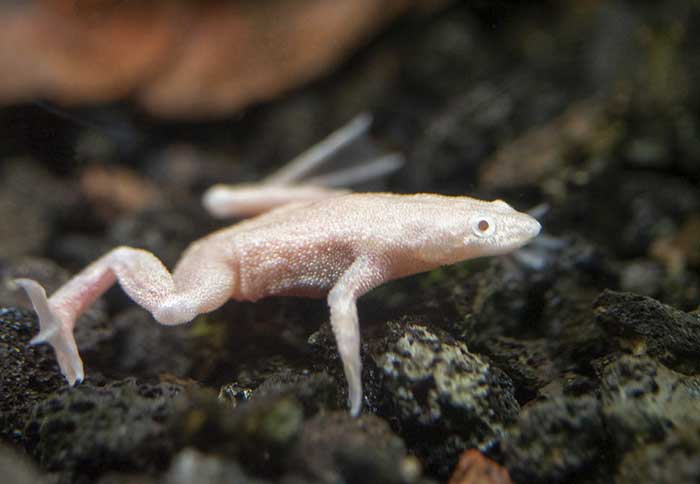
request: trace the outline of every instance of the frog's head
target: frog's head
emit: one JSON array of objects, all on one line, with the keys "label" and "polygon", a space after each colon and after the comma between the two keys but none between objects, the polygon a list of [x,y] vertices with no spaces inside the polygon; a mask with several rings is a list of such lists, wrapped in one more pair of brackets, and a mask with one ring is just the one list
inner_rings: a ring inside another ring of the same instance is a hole
[{"label": "frog's head", "polygon": [[430,259],[441,264],[449,264],[477,257],[495,255],[508,253],[521,247],[539,234],[541,226],[537,220],[528,214],[518,211],[502,200],[484,201],[466,197],[451,197],[450,204],[435,223],[435,232],[426,238],[425,250]]}]

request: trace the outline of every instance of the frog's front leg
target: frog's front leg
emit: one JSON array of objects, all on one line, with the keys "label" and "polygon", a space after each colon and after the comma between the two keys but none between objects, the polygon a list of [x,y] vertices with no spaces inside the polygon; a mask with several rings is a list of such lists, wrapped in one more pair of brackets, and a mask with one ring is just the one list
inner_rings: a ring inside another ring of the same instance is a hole
[{"label": "frog's front leg", "polygon": [[234,282],[233,273],[225,262],[215,259],[216,254],[204,254],[199,247],[191,251],[190,257],[184,256],[173,277],[158,259],[149,252],[128,247],[118,247],[91,264],[61,287],[48,299],[42,285],[26,278],[14,281],[27,292],[39,317],[40,333],[31,340],[32,344],[49,342],[54,349],[62,372],[71,385],[84,379],[83,366],[73,335],[74,322],[95,300],[117,281],[132,299],[147,310],[162,324],[170,325],[188,322],[198,314],[216,309],[230,298]]},{"label": "frog's front leg", "polygon": [[358,298],[387,279],[387,263],[381,257],[369,256],[360,256],[342,275],[328,294],[328,304],[330,308],[331,323],[348,384],[348,398],[352,416],[358,416],[362,405],[362,384],[361,380],[362,366],[360,355],[360,336],[356,302]]}]

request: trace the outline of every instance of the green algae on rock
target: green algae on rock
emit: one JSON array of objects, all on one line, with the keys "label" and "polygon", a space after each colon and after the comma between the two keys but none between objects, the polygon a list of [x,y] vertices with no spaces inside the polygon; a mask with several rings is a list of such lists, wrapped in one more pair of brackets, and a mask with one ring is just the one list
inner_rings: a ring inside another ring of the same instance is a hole
[{"label": "green algae on rock", "polygon": [[389,415],[398,420],[403,433],[422,436],[413,445],[418,455],[426,459],[429,467],[440,475],[448,475],[460,450],[472,447],[488,450],[497,444],[504,436],[506,426],[514,421],[519,410],[510,378],[500,370],[469,351],[464,343],[457,341],[438,329],[409,323],[405,325],[390,322],[390,335],[386,338],[384,350],[372,355],[382,383],[384,401],[382,414]]}]

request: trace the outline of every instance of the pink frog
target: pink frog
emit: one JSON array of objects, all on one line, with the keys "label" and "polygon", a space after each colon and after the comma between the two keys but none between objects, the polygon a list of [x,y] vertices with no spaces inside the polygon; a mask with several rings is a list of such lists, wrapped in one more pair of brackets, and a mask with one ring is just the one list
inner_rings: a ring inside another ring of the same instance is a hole
[{"label": "pink frog", "polygon": [[189,322],[198,315],[215,310],[230,300],[255,301],[268,296],[298,296],[327,299],[331,322],[348,385],[348,396],[351,415],[358,416],[362,405],[360,335],[356,301],[361,296],[384,282],[473,258],[512,252],[539,234],[541,225],[531,216],[517,211],[503,201],[484,201],[464,196],[445,196],[433,194],[353,193],[327,186],[353,182],[386,173],[401,165],[398,156],[380,157],[336,176],[296,183],[312,166],[366,132],[370,119],[362,115],[259,186],[216,186],[204,195],[204,205],[217,216],[263,213],[215,232],[189,245],[171,274],[156,256],[144,250],[124,246],[115,248],[85,268],[48,298],[42,286],[34,280],[18,279],[14,282],[28,293],[40,321],[40,331],[31,343],[49,343],[54,348],[61,371],[72,386],[84,380],[84,369],[73,335],[75,320],[115,282],[139,305],[147,309],[160,324],[175,325]]}]

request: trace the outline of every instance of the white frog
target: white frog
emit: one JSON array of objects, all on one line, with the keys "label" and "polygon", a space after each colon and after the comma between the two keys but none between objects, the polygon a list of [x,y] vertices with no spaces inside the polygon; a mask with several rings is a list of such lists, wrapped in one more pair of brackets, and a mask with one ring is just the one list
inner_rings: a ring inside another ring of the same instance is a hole
[{"label": "white frog", "polygon": [[[305,170],[260,186],[217,187],[205,194],[204,205],[218,216],[260,212],[275,204],[283,205],[194,241],[184,253],[171,274],[155,255],[146,251],[124,246],[115,248],[85,268],[48,298],[39,282],[27,279],[14,280],[29,295],[40,322],[40,331],[31,343],[50,343],[54,348],[61,371],[72,386],[84,380],[84,369],[73,335],[75,321],[95,300],[116,282],[138,304],[148,310],[159,323],[169,325],[185,324],[200,314],[215,310],[230,300],[255,301],[265,297],[291,295],[327,299],[330,310],[330,319],[348,384],[348,397],[351,415],[359,415],[362,404],[360,333],[356,304],[359,297],[384,282],[473,258],[508,253],[524,245],[540,233],[540,224],[530,215],[517,211],[503,201],[484,201],[464,196],[445,196],[433,194],[351,193],[321,186],[317,183],[294,184],[292,180]],[[367,120],[356,120],[323,142],[335,149],[366,128]],[[387,171],[398,161],[384,157],[365,165],[364,177]]]}]

